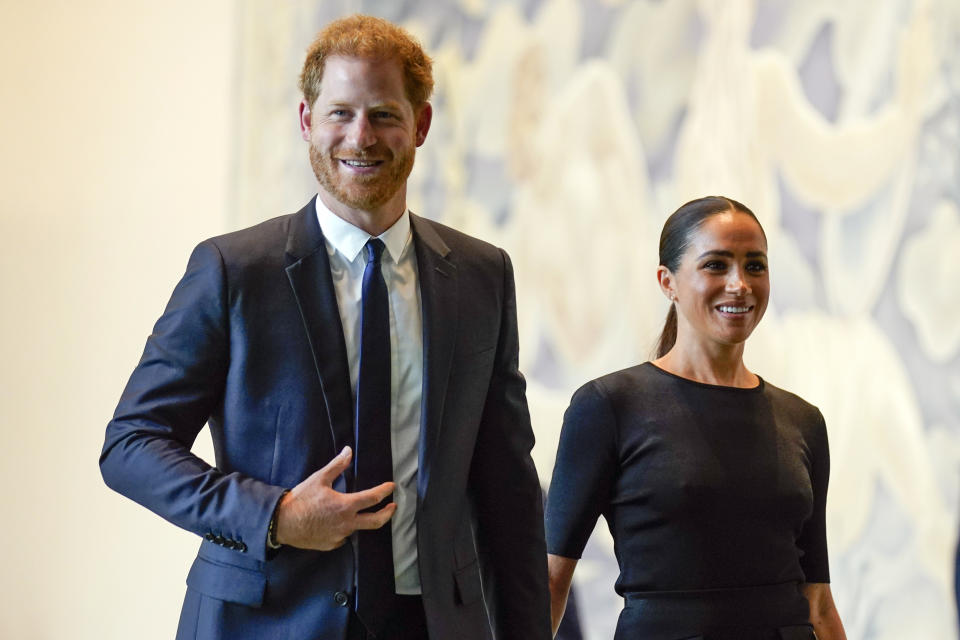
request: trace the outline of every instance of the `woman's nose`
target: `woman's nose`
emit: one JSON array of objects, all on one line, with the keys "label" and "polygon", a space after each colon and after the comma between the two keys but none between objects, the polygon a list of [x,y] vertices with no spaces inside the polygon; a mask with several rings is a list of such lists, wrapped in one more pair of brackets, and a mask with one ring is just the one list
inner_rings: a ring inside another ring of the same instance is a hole
[{"label": "woman's nose", "polygon": [[744,276],[743,272],[739,269],[732,269],[726,283],[726,291],[732,293],[743,295],[744,294],[750,293],[751,289]]}]

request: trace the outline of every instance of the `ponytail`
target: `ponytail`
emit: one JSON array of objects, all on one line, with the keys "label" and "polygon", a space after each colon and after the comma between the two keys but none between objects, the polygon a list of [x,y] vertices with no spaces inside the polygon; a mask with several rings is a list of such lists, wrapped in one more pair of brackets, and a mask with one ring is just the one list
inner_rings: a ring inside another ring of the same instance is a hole
[{"label": "ponytail", "polygon": [[668,311],[663,328],[656,346],[655,357],[658,358],[662,357],[671,350],[676,341],[677,335],[677,316],[676,305],[672,303]]}]

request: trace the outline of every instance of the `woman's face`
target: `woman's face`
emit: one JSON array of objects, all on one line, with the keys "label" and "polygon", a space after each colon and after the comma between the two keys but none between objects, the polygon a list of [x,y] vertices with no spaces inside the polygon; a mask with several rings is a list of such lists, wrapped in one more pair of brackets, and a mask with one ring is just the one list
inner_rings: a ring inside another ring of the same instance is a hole
[{"label": "woman's face", "polygon": [[766,309],[769,296],[769,281],[765,239],[759,224],[750,216],[740,212],[731,211],[709,216],[692,235],[675,274],[661,267],[660,280],[664,291],[676,301],[678,315],[678,340],[692,339],[726,345],[742,344],[758,324]]}]

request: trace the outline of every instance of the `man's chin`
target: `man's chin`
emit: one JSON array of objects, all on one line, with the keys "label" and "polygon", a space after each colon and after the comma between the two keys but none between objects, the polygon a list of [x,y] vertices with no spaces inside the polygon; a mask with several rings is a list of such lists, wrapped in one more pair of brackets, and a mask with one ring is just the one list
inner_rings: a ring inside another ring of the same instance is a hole
[{"label": "man's chin", "polygon": [[384,192],[386,190],[374,189],[337,189],[335,190],[325,189],[332,197],[345,206],[355,209],[370,211],[377,209],[388,202],[393,194]]},{"label": "man's chin", "polygon": [[339,172],[336,165],[326,164],[311,156],[314,173],[321,188],[335,200],[345,206],[354,209],[372,212],[387,204],[404,186],[412,164],[410,162],[408,169],[400,175],[389,175],[385,174],[365,176],[345,175]]}]

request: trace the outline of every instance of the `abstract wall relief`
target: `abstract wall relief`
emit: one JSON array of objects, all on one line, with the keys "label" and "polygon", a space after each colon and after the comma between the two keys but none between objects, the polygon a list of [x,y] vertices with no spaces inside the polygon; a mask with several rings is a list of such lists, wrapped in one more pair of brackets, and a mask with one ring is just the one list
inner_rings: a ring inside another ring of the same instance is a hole
[{"label": "abstract wall relief", "polygon": [[[296,79],[305,49],[316,30],[329,19],[355,12],[375,13],[404,25],[422,39],[435,58],[435,119],[427,143],[419,150],[408,203],[413,210],[505,246],[515,261],[522,335],[521,355],[538,442],[534,455],[542,478],[549,479],[562,415],[573,389],[594,376],[647,359],[667,306],[655,285],[656,243],[664,217],[689,198],[722,193],[746,202],[761,217],[770,240],[772,305],[748,348],[748,364],[773,383],[795,391],[819,406],[827,419],[833,457],[829,518],[833,589],[851,639],[957,638],[953,578],[960,486],[960,172],[960,4],[952,0],[523,0],[269,2],[245,0],[240,27],[235,227],[297,209],[316,191],[296,121]],[[610,638],[621,604],[612,588],[616,572],[609,535],[601,523],[576,575],[586,638]]]}]

